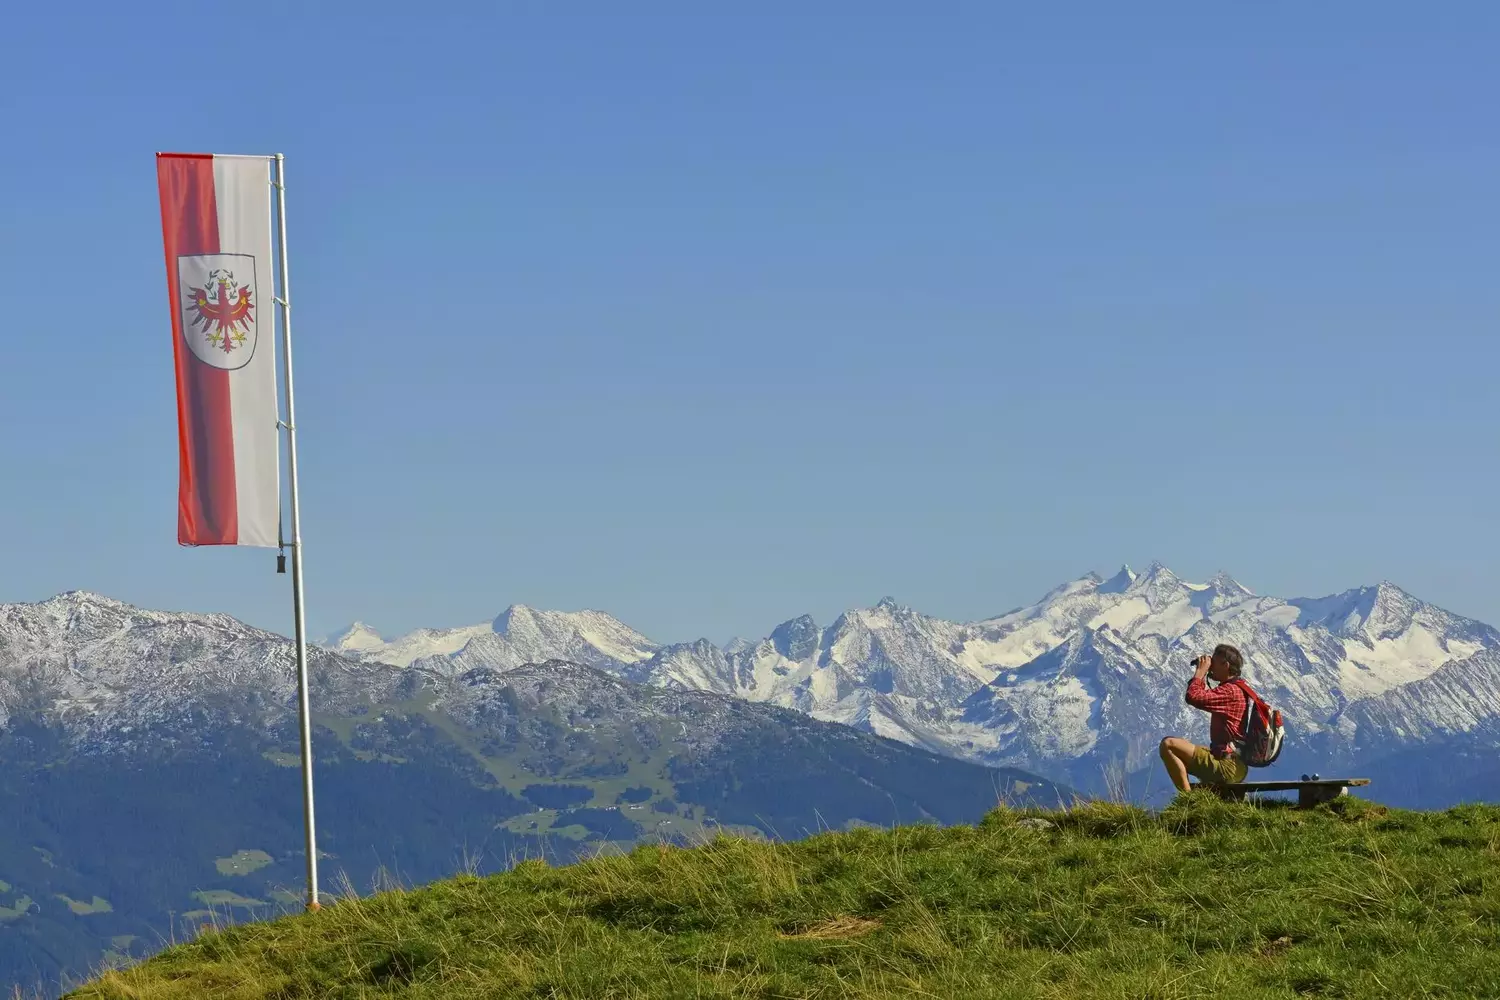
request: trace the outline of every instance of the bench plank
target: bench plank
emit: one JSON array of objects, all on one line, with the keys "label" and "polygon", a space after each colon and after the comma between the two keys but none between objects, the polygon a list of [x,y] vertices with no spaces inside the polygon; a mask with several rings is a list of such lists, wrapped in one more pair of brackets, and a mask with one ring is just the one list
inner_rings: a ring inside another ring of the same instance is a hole
[{"label": "bench plank", "polygon": [[1227,799],[1238,801],[1251,793],[1277,791],[1298,791],[1298,807],[1309,807],[1348,795],[1348,787],[1369,785],[1372,779],[1362,778],[1320,779],[1244,782],[1228,785],[1219,785],[1196,783],[1194,788],[1206,788]]},{"label": "bench plank", "polygon": [[1303,781],[1293,780],[1271,781],[1249,781],[1237,783],[1226,787],[1251,791],[1296,790],[1307,787],[1338,787],[1365,786],[1370,784],[1371,778],[1347,778],[1345,779],[1323,779]]}]

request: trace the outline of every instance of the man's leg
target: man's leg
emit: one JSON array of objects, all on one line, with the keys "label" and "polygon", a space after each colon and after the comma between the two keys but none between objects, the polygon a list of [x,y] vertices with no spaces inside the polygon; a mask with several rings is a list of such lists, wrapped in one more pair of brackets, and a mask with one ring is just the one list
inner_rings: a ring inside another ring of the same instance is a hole
[{"label": "man's leg", "polygon": [[1188,768],[1192,761],[1197,747],[1192,742],[1181,738],[1169,737],[1162,740],[1160,746],[1160,756],[1175,787],[1181,791],[1189,791],[1191,787],[1188,780]]}]

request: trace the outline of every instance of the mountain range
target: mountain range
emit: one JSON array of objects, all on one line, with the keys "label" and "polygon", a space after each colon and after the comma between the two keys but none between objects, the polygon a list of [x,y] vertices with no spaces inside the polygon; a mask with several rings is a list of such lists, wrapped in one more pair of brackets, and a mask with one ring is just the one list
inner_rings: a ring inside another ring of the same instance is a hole
[{"label": "mountain range", "polygon": [[[1204,582],[1187,582],[1157,562],[1139,574],[1126,566],[1107,578],[1094,572],[1062,584],[1031,605],[965,624],[926,615],[886,598],[869,608],[849,610],[824,627],[807,615],[778,624],[764,639],[660,644],[601,611],[559,612],[512,606],[492,622],[454,629],[424,629],[391,640],[359,622],[326,640],[327,647],[355,660],[455,674],[481,667],[501,671],[547,656],[585,663],[623,679],[663,689],[705,691],[794,710],[962,760],[1027,769],[1091,791],[1124,783],[1146,797],[1166,791],[1155,748],[1164,734],[1206,740],[1206,716],[1183,702],[1192,659],[1223,641],[1237,645],[1246,656],[1246,678],[1288,721],[1287,745],[1281,760],[1256,779],[1393,765],[1424,779],[1373,791],[1405,804],[1428,805],[1500,794],[1484,763],[1500,721],[1500,631],[1426,603],[1386,581],[1315,599],[1258,595],[1223,572]],[[1452,770],[1454,747],[1476,759],[1473,785]]]},{"label": "mountain range", "polygon": [[[318,840],[324,892],[428,882],[470,867],[496,871],[525,856],[564,862],[645,842],[684,843],[724,829],[750,836],[791,837],[863,824],[975,822],[999,803],[1058,805],[1072,790],[1021,771],[960,761],[779,707],[709,692],[640,684],[594,665],[605,663],[580,646],[521,647],[524,625],[503,648],[529,650],[524,662],[464,666],[461,657],[399,667],[313,647],[310,660]],[[293,643],[224,615],[150,611],[84,591],[33,604],[0,605],[0,986],[53,991],[108,964],[139,958],[207,923],[259,918],[299,906],[304,866]]]},{"label": "mountain range", "polygon": [[[684,842],[724,828],[753,836],[793,837],[862,824],[974,822],[997,803],[1059,805],[1080,791],[1122,793],[1148,801],[1166,791],[1154,747],[1163,734],[1204,737],[1207,718],[1182,701],[1192,657],[1226,641],[1245,651],[1247,679],[1288,718],[1288,750],[1257,778],[1357,771],[1374,781],[1362,794],[1393,805],[1432,807],[1500,796],[1500,632],[1412,597],[1388,581],[1316,599],[1259,596],[1227,575],[1190,583],[1157,563],[1140,573],[1088,574],[1055,588],[1033,604],[975,622],[948,622],[886,599],[820,624],[808,615],[787,620],[754,641],[659,643],[602,611],[557,612],[514,605],[491,622],[389,638],[357,623],[310,650],[319,841],[325,890],[430,881],[471,865],[492,870],[533,855],[563,862],[648,841]],[[151,952],[207,921],[255,919],[298,906],[304,862],[292,642],[223,614],[150,611],[84,591],[0,608],[0,984],[52,987]]]}]

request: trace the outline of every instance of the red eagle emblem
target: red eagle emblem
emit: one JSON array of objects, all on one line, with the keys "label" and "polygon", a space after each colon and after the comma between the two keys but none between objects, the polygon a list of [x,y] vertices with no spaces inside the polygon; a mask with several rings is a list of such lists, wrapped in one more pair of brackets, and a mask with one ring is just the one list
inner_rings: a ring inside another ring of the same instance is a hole
[{"label": "red eagle emblem", "polygon": [[202,331],[213,348],[228,353],[244,344],[254,321],[251,287],[239,285],[231,271],[221,268],[210,271],[203,287],[190,288],[188,310],[194,329]]}]

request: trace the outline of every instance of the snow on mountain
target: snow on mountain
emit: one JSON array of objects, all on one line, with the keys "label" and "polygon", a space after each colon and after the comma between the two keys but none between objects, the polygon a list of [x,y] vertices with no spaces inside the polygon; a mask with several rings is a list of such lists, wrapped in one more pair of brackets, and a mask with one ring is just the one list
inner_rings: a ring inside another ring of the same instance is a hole
[{"label": "snow on mountain", "polygon": [[547,652],[560,651],[565,655],[555,657],[589,665],[634,664],[649,658],[658,649],[656,644],[608,614],[591,610],[570,613],[536,610],[515,604],[494,622],[494,633],[506,638],[514,651],[526,662],[539,662]]},{"label": "snow on mountain", "polygon": [[453,675],[477,667],[507,669],[550,659],[568,660],[590,666],[620,670],[652,657],[658,647],[648,639],[611,616],[598,611],[562,612],[538,610],[514,604],[492,622],[455,628],[418,630],[389,641],[367,626],[357,624],[329,639],[328,648],[355,659],[404,667],[416,665]]},{"label": "snow on mountain", "polygon": [[1349,729],[1357,734],[1360,749],[1378,753],[1413,744],[1471,733],[1500,721],[1500,651],[1487,648],[1471,656],[1449,662],[1420,680],[1388,691],[1378,697],[1357,702],[1348,708]]},{"label": "snow on mountain", "polygon": [[[442,657],[442,670],[357,660],[317,646],[309,652],[314,726],[354,724],[340,739],[358,755],[414,737],[406,716],[445,717],[494,754],[534,737],[539,777],[569,755],[580,765],[613,767],[613,759],[589,758],[594,746],[656,750],[667,740],[688,756],[676,762],[701,774],[709,753],[746,753],[742,766],[755,767],[761,746],[832,781],[882,787],[855,770],[916,761],[905,749],[874,742],[861,730],[882,729],[878,713],[857,727],[827,726],[803,713],[705,691],[706,677],[685,676],[679,685],[630,683],[619,665],[606,670],[569,659],[543,658],[505,669],[456,669],[454,659]],[[20,722],[22,740],[34,739],[31,722],[68,739],[68,752],[102,756],[131,750],[249,752],[284,746],[296,720],[294,643],[224,615],[150,611],[91,594],[69,593],[35,604],[0,605],[0,731]],[[468,642],[456,657],[485,638],[510,640],[507,657],[531,646],[554,642],[588,655],[642,656],[646,647],[640,635],[599,614],[568,615],[513,608],[497,621],[498,629]],[[332,639],[358,648],[375,630],[350,628]],[[462,751],[448,762],[462,770],[475,770]],[[714,648],[706,643],[689,651],[711,662]],[[389,712],[398,717],[395,729],[382,729]],[[852,753],[836,759],[827,755],[837,746]],[[1017,775],[1034,786],[1037,776]],[[873,705],[882,696],[864,693]]]},{"label": "snow on mountain", "polygon": [[[1413,732],[1445,733],[1500,712],[1485,699],[1464,701],[1466,685],[1496,673],[1489,657],[1478,657],[1465,671],[1454,666],[1500,646],[1497,630],[1424,603],[1387,582],[1317,599],[1263,597],[1222,572],[1202,583],[1185,581],[1157,562],[1142,573],[1124,566],[1107,579],[1093,572],[1058,586],[1032,605],[980,621],[962,624],[922,614],[887,597],[872,607],[848,610],[825,628],[807,615],[786,621],[763,639],[659,645],[599,612],[568,615],[513,608],[492,627],[475,627],[458,652],[444,651],[449,667],[512,669],[528,659],[578,659],[622,677],[665,688],[714,692],[777,705],[963,758],[1035,768],[1075,768],[1109,756],[1132,769],[1151,765],[1160,735],[1201,735],[1205,718],[1182,701],[1192,657],[1223,641],[1237,645],[1247,656],[1246,678],[1287,714],[1294,744],[1357,748],[1364,730],[1394,733],[1406,717]],[[406,664],[397,642],[362,657]],[[1412,701],[1423,691],[1435,692],[1423,703]]]},{"label": "snow on mountain", "polygon": [[[1056,587],[1031,606],[965,624],[922,614],[887,597],[871,607],[848,610],[824,627],[808,615],[789,619],[760,640],[659,644],[601,611],[555,612],[514,605],[491,622],[459,628],[421,630],[390,640],[361,623],[341,631],[318,651],[322,697],[353,699],[361,687],[385,690],[407,670],[449,678],[514,671],[529,664],[566,660],[665,691],[713,693],[773,705],[957,757],[1074,777],[1108,759],[1132,769],[1152,766],[1161,735],[1204,736],[1206,718],[1182,701],[1193,657],[1227,641],[1245,652],[1247,679],[1288,718],[1289,745],[1343,760],[1388,744],[1451,737],[1500,723],[1500,631],[1432,606],[1386,582],[1325,597],[1285,599],[1257,594],[1222,572],[1203,583],[1186,581],[1156,562],[1140,574],[1125,566],[1107,579],[1093,572]],[[249,714],[292,703],[292,670],[287,642],[222,615],[184,615],[138,610],[96,595],[74,593],[39,604],[0,607],[0,722],[33,691],[57,691],[56,712],[94,721],[157,717],[212,693],[223,710]]]},{"label": "snow on mountain", "polygon": [[388,641],[373,628],[361,622],[355,622],[345,628],[325,638],[320,644],[330,649],[348,654],[356,654],[382,648],[388,645]]},{"label": "snow on mountain", "polygon": [[1317,599],[1262,597],[1223,572],[1200,584],[1184,580],[1157,562],[1140,574],[1125,566],[1108,579],[1091,573],[1055,588],[1033,605],[967,625],[923,615],[886,598],[871,608],[850,610],[824,628],[807,616],[788,620],[758,642],[740,641],[719,649],[707,641],[661,646],[647,659],[604,666],[617,674],[663,687],[710,691],[770,703],[965,759],[1079,775],[1108,758],[1131,770],[1154,766],[1155,744],[1166,733],[1201,736],[1205,718],[1181,698],[1192,657],[1223,641],[1238,645],[1247,656],[1247,677],[1289,718],[1292,745],[1344,757],[1387,732],[1452,733],[1500,717],[1500,707],[1464,693],[1495,672],[1487,659],[1476,660],[1468,674],[1451,665],[1500,646],[1497,630],[1426,604],[1388,583]]},{"label": "snow on mountain", "polygon": [[[244,720],[277,714],[295,702],[295,663],[293,646],[285,637],[251,627],[227,615],[149,611],[88,592],[70,592],[36,604],[0,605],[0,726],[19,710],[38,710],[79,729],[124,731],[208,708]],[[367,667],[315,648],[310,651],[323,705],[351,702],[376,686],[380,675],[392,673],[389,667]]]},{"label": "snow on mountain", "polygon": [[[1387,583],[1315,600],[1260,597],[1222,573],[1205,584],[1185,583],[1157,564],[1112,595],[1083,583],[1001,623],[1019,632],[1038,620],[1082,621],[1063,655],[1043,654],[1017,671],[1001,671],[988,690],[965,705],[959,721],[947,724],[952,740],[965,740],[965,757],[1070,767],[1087,757],[1117,757],[1131,770],[1153,765],[1155,742],[1163,734],[1204,735],[1205,717],[1182,702],[1192,657],[1224,641],[1238,646],[1246,657],[1246,678],[1287,716],[1290,744],[1345,755],[1356,752],[1377,704],[1389,705],[1384,715],[1423,716],[1413,703],[1395,695],[1441,672],[1458,673],[1457,666],[1483,650],[1500,650],[1500,631],[1433,607]],[[972,728],[978,713],[987,709],[998,719],[1016,718],[1017,735],[1008,738],[1003,727],[992,725],[976,736]],[[1486,711],[1473,706],[1457,712],[1430,698],[1431,710],[1452,717]],[[1472,669],[1500,681],[1493,664],[1477,661]],[[1085,709],[1089,739],[1079,735]],[[1370,705],[1369,711],[1350,711],[1350,705]]]},{"label": "snow on mountain", "polygon": [[400,666],[409,666],[418,660],[455,654],[464,648],[470,641],[491,631],[488,625],[443,629],[421,629],[389,641],[367,625],[355,623],[323,643],[334,651],[351,658]]},{"label": "snow on mountain", "polygon": [[[226,615],[153,611],[89,593],[73,592],[34,604],[0,605],[0,730],[18,715],[36,715],[83,739],[79,746],[102,752],[145,738],[155,747],[208,740],[225,723],[268,733],[296,717],[295,647],[287,637],[257,629]],[[540,612],[517,607],[498,618],[493,629],[470,640],[448,657],[429,655],[442,669],[426,670],[419,660],[402,665],[355,659],[329,648],[310,648],[310,691],[315,713],[358,717],[375,705],[422,701],[426,710],[442,712],[467,725],[480,726],[487,706],[514,696],[534,709],[545,703],[582,727],[605,723],[627,727],[673,718],[686,727],[685,745],[703,750],[737,727],[774,725],[776,711],[690,687],[676,691],[630,683],[579,659],[611,653],[639,658],[640,635],[604,615]],[[406,656],[435,633],[387,642],[368,626],[356,625],[329,639],[349,650],[393,649],[395,657]],[[504,670],[457,667],[465,652],[484,640],[509,642],[504,655],[524,661]],[[572,658],[528,657],[526,650],[551,644],[577,653]]]},{"label": "snow on mountain", "polygon": [[1287,627],[1295,636],[1333,637],[1344,654],[1339,666],[1340,688],[1349,697],[1372,697],[1396,687],[1426,678],[1449,661],[1465,659],[1494,644],[1495,630],[1421,602],[1388,582],[1361,588],[1328,598],[1286,602],[1298,610],[1298,618]]},{"label": "snow on mountain", "polygon": [[[697,683],[754,700],[769,701],[833,720],[876,718],[871,728],[902,729],[924,742],[943,739],[936,731],[946,716],[950,722],[965,700],[1006,671],[1029,666],[1083,632],[1109,628],[1138,640],[1161,656],[1164,644],[1199,622],[1262,601],[1225,575],[1201,585],[1181,583],[1166,567],[1155,566],[1139,577],[1126,566],[1108,581],[1093,573],[1057,587],[1034,605],[969,625],[922,615],[885,598],[873,608],[848,611],[825,630],[807,616],[784,623],[758,644],[710,654],[689,666],[693,651],[682,646],[666,646],[642,672],[651,683],[694,683],[689,677],[708,678]],[[864,690],[884,696],[878,704],[845,701]]]},{"label": "snow on mountain", "polygon": [[799,710],[821,720],[839,722],[930,749],[947,751],[943,741],[926,731],[935,706],[958,704],[994,674],[969,647],[974,638],[967,626],[924,615],[887,598],[870,608],[849,610],[824,630],[808,615],[785,622],[759,643],[738,643],[721,650],[704,641],[666,646],[630,673],[637,678],[659,686],[696,687]]},{"label": "snow on mountain", "polygon": [[1036,659],[1016,669],[1003,671],[985,688],[966,699],[961,708],[963,721],[978,724],[998,737],[1010,737],[1008,751],[1045,757],[1078,757],[1092,750],[1098,739],[1099,719],[1107,690],[1099,676],[1104,669],[1127,670],[1128,656],[1107,628],[1102,633],[1084,629]]},{"label": "snow on mountain", "polygon": [[736,654],[716,647],[706,638],[693,643],[674,645],[660,650],[649,662],[649,666],[640,672],[654,685],[673,689],[710,691],[734,696],[739,693],[731,679],[734,675],[732,659]]}]

